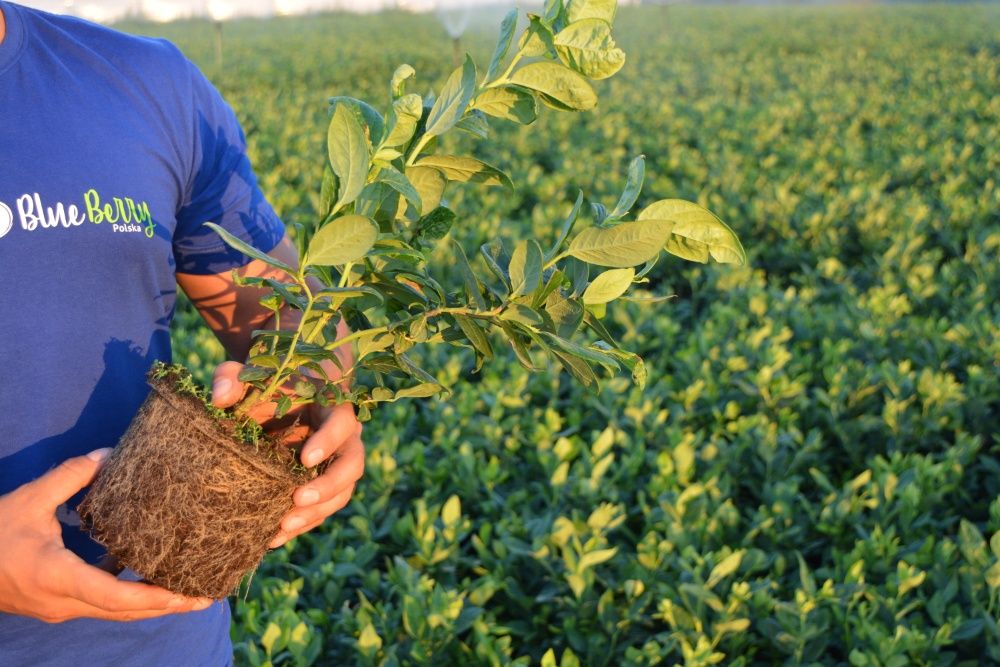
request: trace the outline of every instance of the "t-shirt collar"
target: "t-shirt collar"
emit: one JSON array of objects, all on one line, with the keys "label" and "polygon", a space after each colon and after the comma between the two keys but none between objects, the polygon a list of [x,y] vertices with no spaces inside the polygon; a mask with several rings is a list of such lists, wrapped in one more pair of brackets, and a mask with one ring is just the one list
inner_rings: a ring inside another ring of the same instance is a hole
[{"label": "t-shirt collar", "polygon": [[8,2],[0,1],[0,9],[3,13],[6,27],[6,34],[0,45],[0,76],[17,60],[23,49],[25,40],[25,33],[20,8]]}]

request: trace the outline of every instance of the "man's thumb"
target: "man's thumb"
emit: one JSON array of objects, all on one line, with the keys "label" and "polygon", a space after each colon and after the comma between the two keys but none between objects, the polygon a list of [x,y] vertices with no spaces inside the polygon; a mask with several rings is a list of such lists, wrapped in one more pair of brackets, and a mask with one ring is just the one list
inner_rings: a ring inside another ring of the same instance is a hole
[{"label": "man's thumb", "polygon": [[216,407],[225,408],[234,405],[242,396],[245,390],[244,386],[237,377],[244,366],[238,362],[228,361],[219,365],[213,374],[212,395],[212,402]]},{"label": "man's thumb", "polygon": [[58,506],[67,501],[82,489],[91,483],[105,461],[112,452],[111,447],[93,451],[86,455],[72,458],[63,462],[30,484],[30,492],[36,497],[36,501],[43,509],[54,511]]}]

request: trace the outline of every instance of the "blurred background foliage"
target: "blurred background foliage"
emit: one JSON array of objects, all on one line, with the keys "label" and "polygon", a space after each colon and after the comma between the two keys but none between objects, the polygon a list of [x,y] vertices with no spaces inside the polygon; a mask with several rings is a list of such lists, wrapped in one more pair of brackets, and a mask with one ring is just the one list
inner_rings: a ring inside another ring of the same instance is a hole
[{"label": "blurred background foliage", "polygon": [[[510,358],[469,376],[470,360],[429,353],[422,363],[456,388],[453,399],[384,406],[365,430],[369,467],[352,504],[321,529],[271,553],[234,609],[233,635],[240,664],[615,665],[974,665],[1000,661],[1000,184],[1000,12],[995,5],[861,7],[643,7],[622,9],[615,35],[630,60],[620,75],[598,86],[601,108],[584,116],[546,114],[530,128],[498,127],[488,143],[463,145],[513,174],[518,192],[456,188],[448,195],[464,215],[453,231],[472,247],[494,236],[549,238],[581,189],[613,205],[632,155],[647,155],[647,185],[638,205],[671,196],[709,206],[736,230],[750,254],[748,269],[693,265],[668,257],[653,270],[651,290],[677,296],[666,304],[616,304],[605,322],[651,366],[645,393],[616,378],[595,395],[554,372],[529,375]],[[262,188],[287,222],[313,224],[322,171],[328,96],[347,94],[385,105],[392,70],[405,61],[418,69],[417,90],[439,84],[452,65],[452,44],[433,15],[385,14],[373,16],[328,15],[226,23],[224,70],[216,65],[211,23],[127,24],[126,29],[168,37],[204,68],[241,117]],[[180,305],[174,335],[176,358],[207,378],[221,350],[187,305]],[[462,39],[479,62],[488,59],[500,14],[483,16]]]}]

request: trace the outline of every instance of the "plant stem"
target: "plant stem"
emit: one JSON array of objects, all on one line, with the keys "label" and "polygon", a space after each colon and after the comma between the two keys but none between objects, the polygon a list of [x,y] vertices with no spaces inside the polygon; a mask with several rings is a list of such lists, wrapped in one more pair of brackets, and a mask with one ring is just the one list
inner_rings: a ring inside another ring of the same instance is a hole
[{"label": "plant stem", "polygon": [[405,164],[408,167],[413,165],[418,157],[421,151],[433,137],[424,133],[414,147]]},{"label": "plant stem", "polygon": [[543,265],[543,271],[552,267],[559,261],[569,256],[569,252],[564,252],[557,255]]},{"label": "plant stem", "polygon": [[288,352],[284,356],[282,362],[266,389],[252,401],[245,401],[239,411],[244,413],[257,403],[269,399],[283,382],[285,378],[284,376],[293,357],[304,326],[310,314],[315,303],[315,299],[309,287],[304,275],[300,273],[298,281],[308,298],[307,305],[303,312],[302,319],[294,334],[289,346]]}]

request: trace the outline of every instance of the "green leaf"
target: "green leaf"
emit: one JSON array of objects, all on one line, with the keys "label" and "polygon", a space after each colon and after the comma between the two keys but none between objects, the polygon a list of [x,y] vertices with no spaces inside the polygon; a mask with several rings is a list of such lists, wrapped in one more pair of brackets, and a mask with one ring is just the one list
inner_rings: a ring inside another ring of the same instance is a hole
[{"label": "green leaf", "polygon": [[545,308],[557,328],[555,332],[559,337],[569,339],[575,334],[584,318],[584,309],[578,301],[566,298],[557,292],[553,292],[547,299]]},{"label": "green leaf", "polygon": [[418,126],[419,120],[423,112],[421,96],[413,94],[408,94],[395,101],[389,115],[388,125],[389,129],[386,137],[382,143],[383,147],[398,147],[411,140]]},{"label": "green leaf", "polygon": [[462,246],[453,239],[452,244],[458,270],[461,275],[468,296],[480,310],[486,310],[488,306],[481,292],[481,286],[474,273]]},{"label": "green leaf", "polygon": [[526,125],[533,123],[537,117],[537,101],[535,95],[529,90],[515,86],[500,86],[485,90],[475,97],[471,104],[473,109],[479,110],[488,115]]},{"label": "green leaf", "polygon": [[665,245],[667,252],[692,261],[707,263],[710,257],[720,263],[745,265],[747,260],[746,254],[736,234],[723,222],[708,210],[694,203],[676,199],[657,201],[643,210],[638,217],[639,221],[652,220],[661,220],[673,223],[672,232]]},{"label": "green leaf", "polygon": [[553,334],[542,332],[542,336],[559,348],[565,352],[572,355],[600,365],[612,372],[616,371],[620,369],[618,362],[610,355],[602,351],[587,347],[582,346]]},{"label": "green leaf", "polygon": [[463,116],[476,89],[476,69],[473,60],[467,55],[463,66],[455,70],[446,82],[428,116],[425,128],[425,134],[429,136],[440,136],[453,127]]},{"label": "green leaf", "polygon": [[425,382],[414,386],[398,390],[395,394],[394,400],[406,398],[424,398],[443,393],[447,393],[447,389],[436,382]]},{"label": "green leaf", "polygon": [[438,170],[449,180],[459,182],[469,182],[493,186],[503,186],[513,190],[513,184],[508,176],[498,169],[475,158],[443,155],[433,155],[422,158],[415,163],[415,167],[433,168]]},{"label": "green leaf", "polygon": [[385,184],[403,196],[410,205],[417,211],[421,211],[423,207],[422,201],[419,192],[405,175],[396,169],[391,167],[384,167],[379,171],[378,182]]},{"label": "green leaf", "polygon": [[508,270],[512,287],[512,297],[530,294],[536,290],[541,280],[542,264],[542,253],[540,248],[534,240],[523,240],[516,245]]},{"label": "green leaf", "polygon": [[321,219],[326,218],[331,212],[335,203],[339,186],[338,180],[327,162],[324,166],[323,177],[320,196],[320,209],[318,212]]},{"label": "green leaf", "polygon": [[417,214],[428,212],[440,206],[441,201],[447,182],[446,178],[438,169],[427,167],[420,167],[412,166],[406,168],[405,174],[420,196],[423,208]]},{"label": "green leaf", "polygon": [[495,77],[509,50],[515,36],[518,20],[519,11],[515,8],[510,10],[505,16],[501,24],[499,38],[492,57],[485,77],[485,81],[489,82]]},{"label": "green leaf", "polygon": [[613,24],[617,10],[617,0],[569,0],[566,9],[568,19],[571,23],[587,19],[601,19],[609,24]]},{"label": "green leaf", "polygon": [[254,259],[264,262],[269,265],[282,270],[294,276],[297,272],[292,267],[268,255],[244,242],[220,226],[214,223],[206,222],[204,224],[220,235],[225,243],[236,250]]},{"label": "green leaf", "polygon": [[645,157],[641,155],[632,160],[629,167],[626,185],[620,198],[614,210],[609,214],[608,218],[617,220],[627,215],[634,205],[642,189],[645,173]]},{"label": "green leaf", "polygon": [[533,58],[554,54],[553,30],[540,16],[528,13],[529,24],[519,43],[519,47],[524,57]]},{"label": "green leaf", "polygon": [[328,130],[328,151],[331,168],[339,180],[340,188],[338,199],[334,211],[354,201],[365,187],[370,163],[370,147],[354,107],[346,102],[336,105]]},{"label": "green leaf", "polygon": [[411,66],[407,64],[403,64],[396,69],[391,80],[391,93],[394,100],[400,98],[404,95],[406,81],[416,75],[415,69]]},{"label": "green leaf", "polygon": [[455,213],[446,207],[438,207],[426,215],[421,217],[414,225],[414,237],[422,241],[435,241],[444,238],[450,230],[456,218]]},{"label": "green leaf", "polygon": [[661,220],[644,220],[633,222],[626,222],[609,228],[589,227],[576,236],[571,243],[568,252],[572,256],[595,265],[618,268],[632,267],[650,260],[660,252],[671,232],[672,224]]},{"label": "green leaf", "polygon": [[350,214],[336,219],[320,228],[311,239],[304,263],[306,265],[322,265],[326,266],[341,265],[360,259],[369,251],[375,242],[379,233],[377,224],[369,218],[360,215]]},{"label": "green leaf", "polygon": [[466,337],[473,346],[475,350],[485,357],[490,359],[493,355],[492,347],[486,334],[480,326],[476,323],[474,319],[462,314],[455,314],[453,317]]},{"label": "green leaf", "polygon": [[359,113],[364,127],[366,130],[366,136],[370,144],[375,144],[380,142],[385,130],[385,120],[379,112],[366,102],[352,97],[342,96],[329,98],[332,113],[336,113],[336,107],[341,104],[345,104]]},{"label": "green leaf", "polygon": [[617,48],[611,34],[611,26],[602,19],[588,18],[571,23],[554,37],[555,49],[561,61],[570,68],[591,79],[605,79],[617,73],[625,63],[626,55],[621,49]]},{"label": "green leaf", "polygon": [[588,362],[570,354],[557,350],[552,350],[552,354],[556,357],[564,368],[575,378],[587,387],[596,386],[598,381],[596,375]]},{"label": "green leaf", "polygon": [[549,102],[556,101],[559,107],[567,110],[584,111],[596,108],[598,100],[596,93],[584,77],[572,70],[554,62],[541,61],[529,64],[515,71],[511,78],[511,83],[536,91],[544,95],[543,101]]},{"label": "green leaf", "polygon": [[481,245],[480,252],[486,262],[488,267],[498,279],[509,294],[511,288],[510,279],[509,274],[501,267],[509,266],[510,260],[506,255],[501,238],[496,238],[492,241]]},{"label": "green leaf", "polygon": [[245,382],[252,383],[270,379],[274,374],[273,370],[250,365],[245,365],[240,371],[238,378],[240,382]]},{"label": "green leaf", "polygon": [[395,337],[392,333],[386,332],[380,332],[361,337],[357,342],[358,357],[363,358],[369,354],[383,351],[391,347],[394,343]]},{"label": "green leaf", "polygon": [[538,370],[531,357],[530,352],[524,343],[514,323],[501,320],[499,324],[506,335],[509,342],[520,364],[526,369],[530,371]]},{"label": "green leaf", "polygon": [[571,257],[564,261],[563,270],[570,282],[571,286],[570,296],[577,298],[582,295],[589,283],[590,266],[585,262]]},{"label": "green leaf", "polygon": [[542,326],[545,322],[544,318],[538,312],[523,304],[515,303],[509,305],[500,316],[502,320],[516,322],[527,327],[537,327]]},{"label": "green leaf", "polygon": [[489,124],[485,114],[481,110],[472,109],[456,124],[455,128],[461,130],[483,139],[489,138]]},{"label": "green leaf", "polygon": [[627,291],[632,284],[636,272],[632,267],[622,269],[613,269],[602,273],[596,277],[583,294],[583,302],[588,305],[607,303],[616,299]]}]

